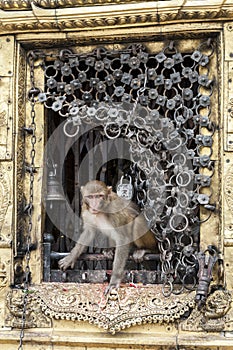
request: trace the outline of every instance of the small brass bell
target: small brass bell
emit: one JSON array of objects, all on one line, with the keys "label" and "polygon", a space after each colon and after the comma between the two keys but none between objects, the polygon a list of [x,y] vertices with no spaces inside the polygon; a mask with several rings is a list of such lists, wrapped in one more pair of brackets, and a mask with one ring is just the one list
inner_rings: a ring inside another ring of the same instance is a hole
[{"label": "small brass bell", "polygon": [[63,201],[64,203],[65,199],[63,195],[62,195],[60,183],[56,180],[56,173],[52,171],[50,171],[48,175],[47,189],[46,202],[50,202],[52,205],[52,202],[61,201]]}]

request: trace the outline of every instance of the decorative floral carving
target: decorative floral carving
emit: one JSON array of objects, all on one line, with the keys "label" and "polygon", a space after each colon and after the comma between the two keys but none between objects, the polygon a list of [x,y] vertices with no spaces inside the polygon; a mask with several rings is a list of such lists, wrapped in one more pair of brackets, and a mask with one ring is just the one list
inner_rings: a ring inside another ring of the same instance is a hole
[{"label": "decorative floral carving", "polygon": [[[22,290],[12,290],[7,293],[6,301],[7,313],[5,322],[6,326],[9,326],[15,328],[21,328],[22,322],[23,304],[24,296]],[[38,327],[42,328],[51,327],[51,321],[49,317],[42,313],[40,305],[36,301],[34,293],[28,295],[27,309],[26,312],[26,317],[25,328],[33,328]]]},{"label": "decorative floral carving", "polygon": [[217,290],[209,296],[207,300],[206,305],[203,309],[199,310],[196,308],[193,310],[189,318],[181,324],[181,329],[188,331],[203,331],[203,330],[211,332],[216,332],[223,331],[225,327],[226,322],[227,314],[230,309],[231,305],[232,297],[231,293],[225,290]]},{"label": "decorative floral carving", "polygon": [[170,296],[170,298],[166,298],[162,295],[161,286],[139,286],[138,288],[122,287],[117,292],[116,290],[107,296],[104,296],[105,285],[101,284],[90,285],[69,283],[63,284],[50,283],[52,284],[43,284],[35,288],[35,295],[45,314],[58,319],[84,320],[103,328],[113,334],[123,329],[137,324],[154,323],[168,323],[173,322],[189,313],[195,304],[194,299],[194,293],[185,293],[180,296]]},{"label": "decorative floral carving", "polygon": [[[41,285],[31,287],[28,297],[26,320],[25,328],[38,327],[50,327],[52,318],[58,319],[77,320],[83,320],[102,328],[113,334],[123,329],[136,325],[151,323],[168,324],[187,317],[181,324],[181,329],[188,331],[207,331],[214,332],[223,330],[225,326],[226,318],[229,318],[227,314],[230,309],[232,298],[230,292],[223,290],[218,290],[211,294],[207,300],[206,307],[200,310],[197,309],[194,299],[196,292],[187,292],[180,295],[172,295],[168,298],[163,296],[161,290],[161,286],[149,285],[135,288],[123,286],[118,291],[114,290],[107,296],[104,295],[105,285],[99,284],[51,283],[46,283]],[[23,290],[12,290],[7,294],[6,303],[7,308],[6,325],[20,329],[23,306]]]},{"label": "decorative floral carving", "polygon": [[[160,286],[139,286],[136,288],[122,286],[118,291],[114,290],[109,296],[104,296],[105,285],[99,284],[51,283],[47,283],[37,286],[31,287],[28,296],[27,310],[25,328],[40,327],[51,327],[51,319],[83,320],[102,328],[113,334],[131,326],[149,323],[153,323],[166,324],[176,322],[177,320],[187,318],[181,324],[181,330],[196,332],[199,331],[218,332],[224,330],[227,319],[229,323],[228,310],[229,312],[232,299],[230,292],[223,290],[217,290],[211,294],[207,300],[206,306],[202,309],[198,310],[194,302],[195,293],[191,292],[180,295],[173,295],[168,298],[163,296]],[[20,328],[22,320],[23,301],[24,291],[20,290],[12,290],[7,294],[6,301],[7,310],[6,321],[6,326]]]},{"label": "decorative floral carving", "polygon": [[231,302],[231,296],[230,292],[222,290],[217,290],[212,294],[211,294],[207,300],[206,304],[205,313],[205,317],[208,319],[216,319],[222,317],[229,311]]}]

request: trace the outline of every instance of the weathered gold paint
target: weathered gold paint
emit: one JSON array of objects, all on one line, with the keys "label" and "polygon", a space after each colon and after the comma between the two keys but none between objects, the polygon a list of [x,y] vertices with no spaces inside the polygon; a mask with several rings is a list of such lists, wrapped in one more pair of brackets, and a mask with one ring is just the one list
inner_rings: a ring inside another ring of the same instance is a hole
[{"label": "weathered gold paint", "polygon": [[[22,63],[25,59],[25,52],[34,48],[50,48],[55,44],[60,47],[65,44],[76,46],[80,45],[79,51],[86,46],[131,39],[148,40],[153,47],[155,41],[162,36],[184,38],[188,35],[218,33],[219,39],[218,57],[214,63],[218,68],[218,87],[214,97],[216,103],[213,107],[212,116],[219,127],[214,136],[214,152],[212,158],[216,160],[216,173],[214,177],[214,199],[217,204],[218,212],[212,216],[211,220],[202,225],[201,244],[204,250],[208,244],[216,243],[222,250],[226,288],[231,293],[233,288],[233,152],[233,0],[197,1],[123,1],[102,1],[66,0],[57,0],[58,9],[53,0],[17,1],[0,1],[0,165],[2,196],[1,201],[3,208],[0,217],[0,328],[0,345],[3,350],[17,349],[19,342],[19,330],[7,325],[6,318],[9,311],[6,307],[6,297],[13,279],[14,268],[13,259],[15,250],[16,214],[16,202],[22,191],[28,196],[28,180],[23,183],[16,181],[16,170],[24,145],[20,140],[20,128],[30,122],[30,105],[26,95],[29,84],[29,76],[28,67],[22,67]],[[227,350],[233,348],[233,311],[231,307],[224,319],[224,331],[200,331],[200,319],[203,315],[197,313],[191,325],[186,321],[168,324],[152,324],[136,325],[112,335],[84,321],[39,319],[37,327],[25,330],[24,349],[57,350],[74,349],[79,350],[110,349],[161,349],[168,350],[175,349],[177,345],[186,350],[202,349]],[[35,205],[32,241],[37,241],[39,249],[31,253],[31,267],[34,283],[38,285],[42,282],[41,237],[41,228],[43,224],[43,214],[41,217],[41,194],[43,163],[44,131],[44,114],[42,106],[36,105],[37,123],[37,138],[42,146],[37,149],[36,164],[38,171],[35,175]],[[43,86],[43,75],[37,69],[36,76],[37,87]],[[26,160],[29,156],[30,148],[30,140],[26,139]],[[119,44],[115,43],[113,48],[117,49]]]}]

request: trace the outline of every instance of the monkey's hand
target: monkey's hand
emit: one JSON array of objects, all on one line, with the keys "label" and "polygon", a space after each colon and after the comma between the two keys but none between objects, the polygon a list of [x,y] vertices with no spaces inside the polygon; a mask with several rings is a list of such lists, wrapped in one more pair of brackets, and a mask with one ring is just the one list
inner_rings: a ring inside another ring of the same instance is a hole
[{"label": "monkey's hand", "polygon": [[105,288],[104,295],[111,294],[117,294],[117,289],[119,288],[120,282],[116,284],[113,284],[111,283]]},{"label": "monkey's hand", "polygon": [[133,255],[132,256],[135,262],[138,263],[142,262],[144,259],[145,254],[149,251],[145,249],[136,249],[133,253]]},{"label": "monkey's hand", "polygon": [[76,261],[77,259],[75,255],[71,253],[62,259],[58,262],[59,268],[63,271],[68,270],[66,269],[70,266],[73,270]]}]

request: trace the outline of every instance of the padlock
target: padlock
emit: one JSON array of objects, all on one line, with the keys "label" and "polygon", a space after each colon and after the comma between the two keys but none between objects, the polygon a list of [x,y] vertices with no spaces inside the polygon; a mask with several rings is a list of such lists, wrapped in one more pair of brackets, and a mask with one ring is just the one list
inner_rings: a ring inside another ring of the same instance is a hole
[{"label": "padlock", "polygon": [[131,176],[128,176],[129,180],[129,182],[127,183],[123,183],[124,176],[122,176],[120,182],[117,187],[117,194],[118,196],[127,200],[131,200],[133,196],[133,191],[132,180]]}]

